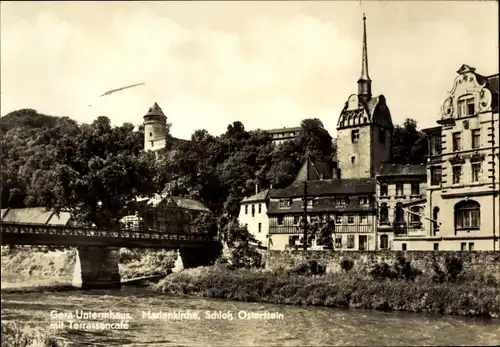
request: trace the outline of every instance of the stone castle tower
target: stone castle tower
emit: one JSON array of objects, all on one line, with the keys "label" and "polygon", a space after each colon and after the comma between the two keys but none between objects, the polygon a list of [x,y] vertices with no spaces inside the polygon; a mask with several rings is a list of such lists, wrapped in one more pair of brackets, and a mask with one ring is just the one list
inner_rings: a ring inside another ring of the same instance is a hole
[{"label": "stone castle tower", "polygon": [[341,177],[346,179],[353,178],[368,178],[374,176],[381,163],[391,161],[392,153],[391,135],[393,128],[391,115],[384,96],[372,97],[371,82],[368,71],[367,39],[366,30],[366,18],[363,14],[363,39],[361,76],[358,82],[358,93],[350,95],[340,115],[337,126],[337,159]]},{"label": "stone castle tower", "polygon": [[153,106],[149,109],[147,113],[144,117],[144,151],[155,150],[165,148],[166,143],[167,131],[167,119],[159,105],[155,102]]}]

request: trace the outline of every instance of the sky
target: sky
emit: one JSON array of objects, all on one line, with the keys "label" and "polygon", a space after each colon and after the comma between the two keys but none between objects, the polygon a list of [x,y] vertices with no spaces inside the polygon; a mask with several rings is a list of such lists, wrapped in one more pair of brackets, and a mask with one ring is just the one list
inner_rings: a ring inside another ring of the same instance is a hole
[{"label": "sky", "polygon": [[[44,2],[1,2],[0,61],[1,115],[23,108],[32,108],[42,113],[57,116],[65,116],[88,124],[101,115],[108,116],[116,126],[128,121],[139,126],[147,109],[157,101],[172,125],[171,132],[176,137],[189,138],[196,129],[205,129],[216,136],[223,133],[231,122],[240,121],[249,129],[266,129],[297,126],[305,118],[319,118],[334,137],[338,116],[349,96],[357,91],[357,81],[361,73],[362,17],[366,12],[369,68],[373,94],[385,96],[395,124],[400,124],[407,118],[415,118],[421,128],[433,126],[440,115],[440,108],[462,63],[470,65],[485,76],[498,73],[498,2],[492,1],[301,1],[141,2]],[[100,98],[106,91],[135,83],[146,84]]]}]

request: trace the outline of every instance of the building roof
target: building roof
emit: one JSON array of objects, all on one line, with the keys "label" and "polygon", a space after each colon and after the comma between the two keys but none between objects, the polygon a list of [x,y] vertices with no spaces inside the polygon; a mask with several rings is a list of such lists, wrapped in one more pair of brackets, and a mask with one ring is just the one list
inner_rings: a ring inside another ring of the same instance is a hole
[{"label": "building roof", "polygon": [[302,129],[302,127],[285,127],[281,128],[271,129],[265,130],[265,131],[271,134],[285,133],[286,132],[301,131]]},{"label": "building roof", "polygon": [[427,176],[426,166],[422,164],[422,165],[401,164],[383,163],[380,167],[375,177],[396,176],[406,176],[410,175],[415,176],[415,175],[420,176]]},{"label": "building roof", "polygon": [[156,194],[151,198],[138,198],[136,201],[140,203],[141,202],[145,203],[154,207],[158,206],[161,202],[167,202],[174,203],[177,207],[190,210],[194,210],[208,212],[212,212],[208,208],[201,203],[195,200],[181,197],[172,197],[165,193]]},{"label": "building roof", "polygon": [[311,155],[307,155],[300,169],[296,176],[295,181],[308,181],[326,179],[332,179],[333,177],[334,162],[321,160]]},{"label": "building roof", "polygon": [[265,201],[267,197],[270,190],[271,189],[266,189],[254,195],[248,197],[244,197],[241,202],[244,203],[250,202],[254,202]]},{"label": "building roof", "polygon": [[[376,180],[372,178],[367,178],[365,179],[337,179],[308,181],[307,184],[307,190],[308,196],[346,195],[365,194],[375,194]],[[269,194],[269,198],[285,198],[302,197],[304,194],[304,182],[294,182],[288,187],[281,189],[272,189]]]},{"label": "building roof", "polygon": [[51,210],[48,210],[44,207],[36,207],[34,208],[26,208],[12,209],[2,210],[2,221],[4,222],[34,224],[57,225],[66,225],[69,221],[71,217],[71,214],[67,212],[61,212],[58,217],[55,212]]},{"label": "building roof", "polygon": [[145,116],[160,116],[165,117],[165,115],[159,105],[155,102],[152,107],[151,106]]}]

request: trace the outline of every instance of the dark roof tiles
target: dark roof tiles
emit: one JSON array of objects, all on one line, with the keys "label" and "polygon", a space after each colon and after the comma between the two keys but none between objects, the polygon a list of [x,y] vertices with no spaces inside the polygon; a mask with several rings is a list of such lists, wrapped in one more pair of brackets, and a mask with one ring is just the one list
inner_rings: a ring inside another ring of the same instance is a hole
[{"label": "dark roof tiles", "polygon": [[382,163],[376,175],[377,177],[384,176],[399,176],[412,175],[425,176],[427,175],[426,166],[424,165],[397,164],[388,163]]},{"label": "dark roof tiles", "polygon": [[[376,179],[368,178],[366,179],[337,179],[308,181],[307,184],[307,190],[308,196],[344,195],[349,194],[375,194]],[[270,191],[269,196],[271,198],[290,198],[303,196],[304,192],[304,182],[296,182],[283,189],[274,189]]]}]

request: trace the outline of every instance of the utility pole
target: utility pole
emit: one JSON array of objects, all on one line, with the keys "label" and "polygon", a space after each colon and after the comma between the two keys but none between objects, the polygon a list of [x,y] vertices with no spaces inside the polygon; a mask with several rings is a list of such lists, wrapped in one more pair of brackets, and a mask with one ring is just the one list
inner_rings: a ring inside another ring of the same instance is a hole
[{"label": "utility pole", "polygon": [[303,224],[304,228],[303,232],[304,236],[304,245],[303,243],[304,251],[308,250],[307,249],[307,233],[308,229],[307,212],[307,204],[308,206],[307,197],[307,181],[308,177],[307,177],[305,182],[304,183],[304,200],[303,215],[303,219],[304,223]]},{"label": "utility pole", "polygon": [[494,113],[495,112],[491,111],[491,116],[492,114],[491,120],[492,124],[491,125],[491,140],[492,148],[491,159],[492,167],[491,169],[493,201],[493,212],[492,216],[493,220],[493,251],[496,251],[496,244],[497,240],[496,231],[496,183],[495,160],[495,124]]}]

